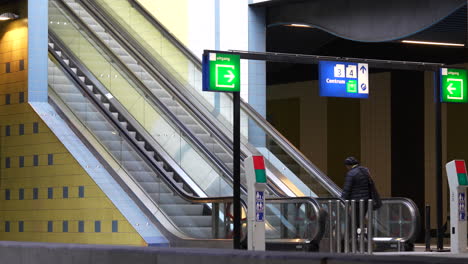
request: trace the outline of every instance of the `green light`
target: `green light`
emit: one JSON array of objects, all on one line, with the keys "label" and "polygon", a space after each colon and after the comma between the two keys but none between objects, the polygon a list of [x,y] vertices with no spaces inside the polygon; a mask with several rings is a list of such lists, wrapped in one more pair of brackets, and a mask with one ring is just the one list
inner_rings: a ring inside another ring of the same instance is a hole
[{"label": "green light", "polygon": [[266,183],[266,174],[265,170],[257,169],[255,170],[256,182],[259,183]]},{"label": "green light", "polygon": [[468,185],[467,175],[464,173],[457,173],[459,184],[460,185]]},{"label": "green light", "polygon": [[355,80],[349,80],[346,84],[348,94],[349,93],[357,93],[357,81]]},{"label": "green light", "polygon": [[238,55],[227,54],[217,53],[209,53],[209,91],[240,92],[240,56]]},{"label": "green light", "polygon": [[455,69],[441,68],[441,102],[449,102],[466,103],[468,102],[467,83],[467,71],[463,69]]}]

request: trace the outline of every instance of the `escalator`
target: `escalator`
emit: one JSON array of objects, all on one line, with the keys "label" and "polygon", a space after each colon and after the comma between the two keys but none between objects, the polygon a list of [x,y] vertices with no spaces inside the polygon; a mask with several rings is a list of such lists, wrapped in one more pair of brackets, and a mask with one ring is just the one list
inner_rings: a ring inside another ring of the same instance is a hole
[{"label": "escalator", "polygon": [[[195,144],[191,139],[192,135],[177,123],[170,123],[175,119],[163,104],[147,104],[147,95],[136,89],[130,89],[137,87],[128,75],[104,55],[100,58],[99,50],[92,45],[72,19],[57,1],[50,1],[49,53],[51,58],[49,70],[50,99],[60,112],[66,115],[72,126],[78,127],[72,121],[81,123],[81,129],[75,129],[85,141],[90,137],[94,137],[100,146],[91,146],[103,157],[107,156],[107,164],[118,164],[108,167],[113,169],[123,183],[131,192],[143,210],[151,216],[174,246],[197,246],[230,247],[232,243],[229,239],[232,228],[232,221],[229,210],[233,198],[227,197],[216,197],[218,193],[233,191],[220,175],[224,169],[210,165],[216,160],[207,158],[195,151],[189,152],[188,159],[199,166],[204,162],[210,164],[209,171],[198,172],[201,175],[208,176],[213,173],[212,181],[202,183],[196,182],[192,179],[197,177],[197,172],[186,173],[193,163],[185,164],[187,158],[180,154],[173,155],[182,149],[186,150]],[[301,247],[306,250],[319,241],[322,233],[319,223],[322,217],[318,203],[311,198],[285,198],[267,200],[268,244],[272,247],[285,249],[282,245],[287,244],[294,248]],[[276,207],[291,207],[290,212],[295,211],[294,215],[306,214],[311,229],[298,231],[299,225],[285,218]],[[151,119],[142,122],[131,112],[133,107],[139,108],[142,104],[147,108],[143,108],[145,113],[150,114]],[[107,75],[98,70],[105,68]],[[87,67],[83,65],[83,59],[87,62]],[[178,135],[177,144],[173,142]]]},{"label": "escalator", "polygon": [[[103,0],[93,1],[81,1],[63,0],[85,24],[81,30],[91,31],[97,37],[97,41],[104,42],[114,55],[113,59],[127,66],[144,86],[145,96],[153,99],[152,104],[161,98],[160,102],[184,127],[190,131],[198,143],[197,151],[203,151],[205,156],[210,157],[212,164],[216,164],[219,171],[210,179],[220,182],[222,177],[228,183],[232,177],[231,134],[230,114],[231,110],[231,97],[224,93],[217,100],[212,94],[201,93],[201,63],[189,51],[174,38],[135,1],[120,0],[116,1]],[[248,126],[243,127],[242,151],[243,157],[253,154],[261,154],[265,156],[267,163],[270,193],[276,196],[289,196],[334,197],[340,195],[341,189],[321,172],[247,104],[242,102],[242,115],[245,124],[252,124],[263,131],[264,144],[256,144],[248,135]],[[228,195],[232,190],[228,184],[223,188],[212,188],[218,184],[202,188],[210,196]],[[407,210],[415,212],[414,204],[406,203],[402,199],[399,204]],[[142,34],[135,29],[144,27],[145,23],[150,26],[149,31]],[[413,241],[418,232],[410,232],[408,241]],[[418,230],[413,226],[418,224],[413,217],[411,230]],[[220,101],[221,109],[215,107],[216,100]],[[192,179],[198,184],[202,178]],[[132,27],[131,23],[138,24],[138,27]],[[390,236],[394,235],[395,231],[387,233]],[[151,37],[152,42],[144,37]]]}]

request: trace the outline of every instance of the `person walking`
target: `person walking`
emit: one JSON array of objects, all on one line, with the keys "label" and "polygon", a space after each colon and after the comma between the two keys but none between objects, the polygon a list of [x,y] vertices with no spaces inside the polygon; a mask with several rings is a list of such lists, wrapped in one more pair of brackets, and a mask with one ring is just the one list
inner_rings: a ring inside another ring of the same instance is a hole
[{"label": "person walking", "polygon": [[345,200],[356,200],[356,226],[359,227],[360,223],[359,213],[360,211],[359,200],[365,200],[364,207],[364,216],[367,212],[367,201],[371,198],[370,181],[370,174],[368,168],[361,166],[359,162],[356,158],[352,157],[347,157],[344,162],[345,165],[348,170],[345,177],[345,181],[342,193],[341,198]]}]

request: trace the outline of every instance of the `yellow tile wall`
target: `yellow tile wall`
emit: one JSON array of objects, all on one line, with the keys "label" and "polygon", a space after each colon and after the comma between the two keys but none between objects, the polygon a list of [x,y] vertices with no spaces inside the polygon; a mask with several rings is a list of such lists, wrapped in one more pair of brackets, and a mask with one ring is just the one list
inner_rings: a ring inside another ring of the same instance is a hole
[{"label": "yellow tile wall", "polygon": [[[51,131],[27,102],[27,20],[18,20],[1,25],[0,32],[0,240],[50,242],[98,244],[147,245],[141,237]],[[84,232],[78,232],[78,221],[84,221]],[[101,221],[101,232],[95,232],[95,221]],[[112,232],[112,223],[118,220],[118,232]],[[68,221],[68,233],[62,230],[63,221]],[[84,198],[78,195],[80,185],[84,187]],[[63,187],[68,187],[68,198],[63,198]],[[33,188],[38,188],[38,199],[33,199]],[[48,199],[48,188],[53,188],[53,199]],[[48,221],[53,221],[53,232],[48,232]],[[19,124],[24,124],[24,135],[19,134]],[[48,164],[48,154],[53,154],[53,165]],[[38,133],[33,133],[33,125],[36,121],[38,125]],[[24,232],[19,232],[19,221],[24,223]],[[24,190],[24,200],[19,199],[20,188]],[[20,156],[24,157],[24,167],[20,167],[19,162]],[[24,60],[25,70],[20,70],[20,60]],[[21,91],[24,93],[24,103],[19,103]],[[38,155],[38,166],[34,166],[34,155]],[[10,168],[6,168],[6,157],[10,158]],[[6,104],[6,94],[10,94],[10,104]],[[11,72],[7,73],[5,69],[9,61]],[[10,126],[10,135],[6,136],[6,126]],[[9,221],[9,233],[5,228]],[[9,200],[5,199],[9,191]]]}]

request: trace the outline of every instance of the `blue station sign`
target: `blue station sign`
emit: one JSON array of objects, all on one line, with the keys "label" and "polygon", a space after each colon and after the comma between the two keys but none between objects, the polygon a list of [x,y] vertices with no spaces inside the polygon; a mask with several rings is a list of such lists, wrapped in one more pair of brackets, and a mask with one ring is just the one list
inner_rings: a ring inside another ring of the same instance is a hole
[{"label": "blue station sign", "polygon": [[331,61],[319,61],[319,84],[320,96],[329,97],[338,97],[361,98],[368,98],[369,92],[368,70],[369,72],[368,64],[364,63],[343,62]]}]

